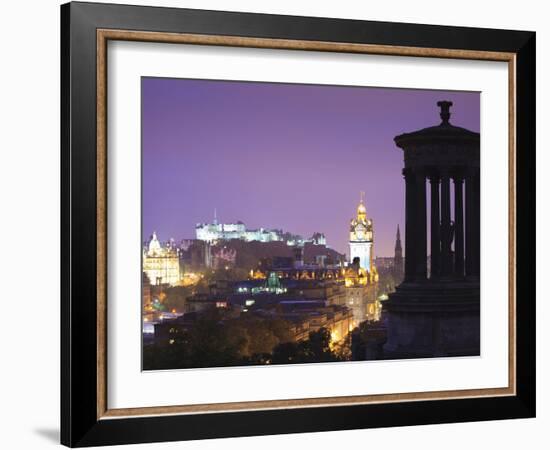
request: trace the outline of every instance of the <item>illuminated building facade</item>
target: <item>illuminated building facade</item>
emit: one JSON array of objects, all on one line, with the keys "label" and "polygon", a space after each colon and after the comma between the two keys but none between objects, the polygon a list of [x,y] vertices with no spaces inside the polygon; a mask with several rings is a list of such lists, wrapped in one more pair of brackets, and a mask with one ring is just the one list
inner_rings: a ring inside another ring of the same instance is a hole
[{"label": "illuminated building facade", "polygon": [[381,310],[381,304],[377,299],[378,273],[374,264],[369,272],[359,266],[359,260],[357,256],[353,263],[344,269],[345,305],[353,311],[354,327],[365,320],[376,321],[380,320]]},{"label": "illuminated building facade", "polygon": [[177,251],[173,246],[169,245],[163,247],[159,241],[154,231],[149,242],[143,251],[143,271],[147,276],[151,285],[158,285],[162,284],[177,285],[180,281],[180,269],[179,256]]},{"label": "illuminated building facade", "polygon": [[364,194],[362,191],[361,196],[360,203],[357,208],[357,214],[356,218],[352,219],[350,225],[350,238],[349,242],[350,252],[350,261],[354,261],[355,258],[359,258],[360,267],[364,269],[369,273],[374,266],[373,263],[373,225],[372,220],[367,218],[366,209],[364,202]]},{"label": "illuminated building facade", "polygon": [[144,271],[142,274],[142,304],[144,311],[148,311],[152,310],[152,303],[151,286],[149,278],[147,274]]}]

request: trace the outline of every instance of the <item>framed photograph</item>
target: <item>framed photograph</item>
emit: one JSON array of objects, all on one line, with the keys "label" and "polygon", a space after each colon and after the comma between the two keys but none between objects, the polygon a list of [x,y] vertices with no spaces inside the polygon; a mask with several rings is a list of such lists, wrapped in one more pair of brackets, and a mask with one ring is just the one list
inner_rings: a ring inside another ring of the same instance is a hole
[{"label": "framed photograph", "polygon": [[61,443],[72,447],[535,417],[535,33],[531,32],[71,2],[61,7],[62,339]]}]

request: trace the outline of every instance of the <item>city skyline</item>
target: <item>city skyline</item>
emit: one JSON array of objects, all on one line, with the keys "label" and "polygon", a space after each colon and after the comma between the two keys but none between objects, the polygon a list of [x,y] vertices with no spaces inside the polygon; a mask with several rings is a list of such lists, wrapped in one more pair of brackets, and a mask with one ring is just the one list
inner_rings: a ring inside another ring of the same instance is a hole
[{"label": "city skyline", "polygon": [[250,228],[278,228],[307,237],[318,231],[325,234],[328,245],[341,253],[348,254],[349,221],[354,215],[361,191],[365,191],[367,213],[374,223],[375,254],[379,256],[393,255],[397,225],[404,231],[404,184],[402,178],[403,155],[393,142],[395,135],[441,123],[435,103],[442,99],[454,101],[451,123],[479,132],[480,93],[398,89],[153,78],[142,78],[142,172],[143,176],[142,213],[142,236],[145,241],[154,230],[162,240],[194,238],[196,223],[212,221],[215,208],[219,223],[243,221]]}]

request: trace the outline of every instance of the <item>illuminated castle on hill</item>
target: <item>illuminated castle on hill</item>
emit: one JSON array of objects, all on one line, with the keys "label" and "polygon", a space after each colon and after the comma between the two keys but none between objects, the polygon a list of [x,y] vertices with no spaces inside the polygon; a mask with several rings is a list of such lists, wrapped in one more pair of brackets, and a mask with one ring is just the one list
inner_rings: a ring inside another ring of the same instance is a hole
[{"label": "illuminated castle on hill", "polygon": [[222,240],[231,240],[235,239],[242,240],[249,242],[255,241],[267,243],[266,242],[284,241],[290,246],[302,246],[308,242],[318,245],[326,245],[326,239],[323,233],[314,233],[311,238],[305,239],[301,236],[284,232],[278,229],[267,229],[263,228],[255,229],[247,229],[244,223],[240,221],[233,223],[219,223],[215,211],[213,223],[200,223],[196,225],[195,230],[197,240],[213,243]]}]

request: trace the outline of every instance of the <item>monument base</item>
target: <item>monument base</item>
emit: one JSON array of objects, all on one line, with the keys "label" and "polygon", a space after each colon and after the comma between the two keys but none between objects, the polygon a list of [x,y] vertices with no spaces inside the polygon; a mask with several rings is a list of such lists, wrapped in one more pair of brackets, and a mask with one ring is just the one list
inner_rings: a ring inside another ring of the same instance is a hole
[{"label": "monument base", "polygon": [[422,283],[404,282],[396,288],[396,292],[389,295],[389,299],[383,304],[388,317],[387,328],[387,340],[383,348],[383,359],[397,359],[458,356],[475,356],[480,354],[480,290],[478,281],[429,281]]}]

